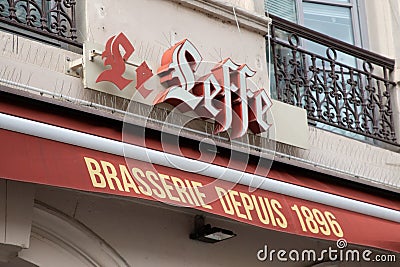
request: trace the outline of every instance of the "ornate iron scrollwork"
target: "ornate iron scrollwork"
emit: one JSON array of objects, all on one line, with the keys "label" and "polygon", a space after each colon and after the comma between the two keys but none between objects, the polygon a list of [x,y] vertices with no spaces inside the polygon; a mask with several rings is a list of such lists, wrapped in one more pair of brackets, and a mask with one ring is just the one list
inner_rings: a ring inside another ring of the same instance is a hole
[{"label": "ornate iron scrollwork", "polygon": [[[342,49],[346,45],[335,47],[335,39],[326,36],[316,35],[317,33],[295,24],[274,18],[273,21],[271,41],[273,57],[274,74],[273,78],[276,92],[272,94],[280,101],[306,109],[309,120],[314,122],[317,126],[326,126],[339,129],[378,140],[397,145],[393,121],[390,92],[395,83],[389,79],[390,73],[394,68],[394,64],[380,64],[385,59],[377,58],[377,55],[364,50],[359,53],[353,52],[361,49],[348,44],[349,49]],[[300,29],[296,33],[296,27]],[[310,47],[317,49],[306,49]],[[279,22],[274,24],[274,20]],[[363,53],[363,57],[358,56]]]},{"label": "ornate iron scrollwork", "polygon": [[76,1],[74,0],[0,0],[0,21],[24,28],[31,29],[39,33],[60,39],[76,42],[77,34],[75,13]]}]

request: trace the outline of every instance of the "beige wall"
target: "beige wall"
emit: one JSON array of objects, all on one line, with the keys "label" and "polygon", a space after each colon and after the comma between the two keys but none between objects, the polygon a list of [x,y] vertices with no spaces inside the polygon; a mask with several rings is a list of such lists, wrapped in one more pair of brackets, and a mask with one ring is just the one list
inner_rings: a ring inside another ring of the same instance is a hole
[{"label": "beige wall", "polygon": [[364,0],[366,7],[367,25],[370,48],[369,49],[374,52],[379,53],[391,58],[400,58],[400,37],[398,33],[400,32],[400,21],[399,17],[400,13],[400,6],[397,0],[390,0],[372,1]]},{"label": "beige wall", "polygon": [[[86,31],[87,40],[92,43],[98,44],[103,47],[109,38],[122,32],[129,38],[136,50],[130,60],[138,64],[145,60],[154,73],[160,65],[162,55],[168,49],[178,42],[187,39],[193,43],[203,57],[204,74],[219,62],[230,57],[237,64],[246,64],[258,73],[251,79],[258,88],[267,88],[266,46],[263,35],[245,28],[240,21],[238,27],[235,21],[231,22],[225,17],[225,22],[217,17],[234,16],[234,10],[228,5],[222,5],[222,9],[214,10],[215,14],[208,13],[216,18],[204,15],[202,9],[213,9],[212,6],[202,4],[198,1],[185,1],[183,6],[176,3],[181,1],[140,0],[132,1],[127,0],[117,1],[102,0],[93,2],[87,1],[86,22],[87,26]],[[135,95],[134,100],[150,104],[162,88],[152,93],[146,100],[139,95]],[[116,88],[110,88],[109,83],[96,85],[104,91],[112,91],[117,95],[120,91]],[[253,1],[238,1],[244,8],[254,9]],[[133,93],[135,90],[131,84],[132,89],[128,91]],[[101,62],[96,63],[102,67]],[[241,15],[238,10],[237,16]],[[186,7],[191,4],[191,8]],[[266,22],[264,28],[266,32]]]},{"label": "beige wall", "polygon": [[370,1],[366,0],[366,10],[368,34],[369,49],[375,52],[386,56],[390,58],[396,59],[396,69],[394,76],[396,82],[400,82],[400,8],[400,3],[396,0],[392,0]]},{"label": "beige wall", "polygon": [[363,0],[366,4],[366,11],[369,42],[369,49],[377,53],[382,54],[390,58],[396,59],[396,67],[395,78],[396,82],[400,82],[400,8],[400,3],[396,0],[389,0],[373,1]]},{"label": "beige wall", "polygon": [[[167,48],[173,41],[188,37],[195,43],[205,60],[216,61],[230,55],[236,62],[246,62],[259,72],[255,80],[260,86],[264,86],[267,80],[264,37],[260,33],[261,22],[256,15],[246,14],[242,7],[238,7],[237,14],[242,26],[240,33],[232,20],[231,3],[223,6],[223,1],[206,1],[222,4],[213,10],[210,16],[204,16],[205,9],[213,7],[198,4],[205,1],[191,1],[182,5],[177,5],[176,1],[156,0],[118,1],[124,8],[113,8],[114,1],[104,0],[100,1],[87,1],[87,29],[80,29],[81,37],[102,44],[112,35],[121,31],[121,27],[134,43],[138,51],[137,57],[148,58],[152,64],[157,64],[160,51]],[[0,56],[3,63],[0,67],[0,77],[5,85],[31,91],[36,88],[48,91],[62,100],[68,97],[86,100],[106,106],[123,109],[127,103],[106,94],[89,90],[83,88],[82,79],[66,75],[67,58],[76,59],[82,56],[79,54],[49,46],[45,44],[0,31],[1,52]],[[309,139],[310,149],[306,150],[288,146],[280,147],[280,152],[292,157],[289,163],[357,181],[372,184],[376,183],[381,187],[396,191],[400,190],[400,154],[311,127]],[[398,38],[399,34],[395,35],[397,24],[395,17],[381,15],[390,10],[389,3],[393,6],[396,1],[382,1],[379,5],[372,1],[368,1],[367,7],[372,51],[386,53],[393,58],[400,49],[396,49],[390,38]],[[389,30],[379,30],[373,26],[375,22],[384,23]],[[145,52],[145,47],[154,48],[154,52]],[[394,111],[398,115],[400,109],[398,103]],[[24,87],[14,85],[9,82],[21,83]],[[223,16],[230,23],[223,23]],[[285,157],[277,157],[277,160],[285,160]],[[149,15],[145,10],[152,10]],[[136,10],[135,17],[131,14]],[[386,24],[387,19],[393,20]],[[146,24],[146,30],[141,26]],[[19,45],[15,47],[16,39]],[[390,39],[385,41],[385,36]]]},{"label": "beige wall", "polygon": [[[191,210],[172,208],[135,201],[126,201],[88,196],[84,194],[45,188],[41,188],[36,195],[36,200],[60,211],[70,219],[83,224],[105,241],[133,266],[265,266],[267,263],[257,263],[255,253],[266,243],[278,248],[302,248],[323,247],[327,243],[261,229],[212,216],[206,217],[211,224],[233,230],[240,236],[229,241],[214,245],[199,243],[189,240],[188,235],[192,228],[192,221],[195,213]],[[263,35],[266,31],[262,8],[259,0],[191,1],[187,0],[100,0],[81,2],[87,4],[78,8],[79,30],[79,39],[102,44],[111,36],[122,31],[132,40],[138,52],[134,60],[147,59],[154,69],[159,63],[160,54],[177,41],[188,38],[196,45],[206,61],[216,62],[228,56],[238,63],[246,63],[258,72],[254,80],[259,87],[267,87],[266,47]],[[37,89],[49,91],[50,95],[42,96],[58,98],[62,101],[69,97],[93,102],[115,108],[123,108],[125,103],[103,93],[83,89],[82,78],[66,75],[68,59],[78,59],[82,55],[0,31],[0,84],[32,92]],[[301,149],[287,145],[278,146],[278,152],[283,154],[276,159],[291,164],[398,192],[400,191],[400,154],[329,132],[309,127],[309,149]],[[395,0],[366,1],[370,50],[400,60],[400,28],[399,24],[400,4]],[[62,257],[69,258],[62,246],[57,244],[58,257],[49,257],[42,236],[36,232],[31,238],[31,247],[20,256],[39,265],[41,260],[48,260],[40,266],[53,266]],[[395,112],[399,115],[399,100]],[[400,99],[396,88],[396,100]],[[233,6],[238,17],[234,16]],[[400,73],[396,79],[400,82]]]}]

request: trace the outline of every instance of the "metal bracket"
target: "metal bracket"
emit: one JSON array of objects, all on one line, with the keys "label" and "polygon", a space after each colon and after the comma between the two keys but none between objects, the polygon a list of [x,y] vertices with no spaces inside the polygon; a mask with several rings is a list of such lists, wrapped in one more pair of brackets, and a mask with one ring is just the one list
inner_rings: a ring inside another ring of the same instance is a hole
[{"label": "metal bracket", "polygon": [[[95,57],[100,56],[102,56],[102,52],[94,49],[92,49],[91,51],[90,49],[89,59],[92,63],[93,62]],[[136,67],[137,69],[139,66],[139,65],[128,61],[125,61],[125,64]]]},{"label": "metal bracket", "polygon": [[91,51],[90,49],[89,59],[92,63],[93,62],[95,57],[103,55],[102,54],[102,52],[94,49],[92,49]]},{"label": "metal bracket", "polygon": [[80,78],[81,76],[83,64],[83,58],[79,58],[75,60],[71,60],[71,59],[67,57],[66,60],[66,74],[72,76]]},{"label": "metal bracket", "polygon": [[[66,59],[65,69],[66,74],[72,76],[80,78],[82,77],[84,61],[83,57],[73,60],[71,60],[68,56]],[[101,56],[104,54],[100,51],[95,49],[90,49],[88,57],[89,61],[94,62],[96,57]],[[125,61],[125,64],[138,68],[140,65],[133,63],[134,62]]]}]

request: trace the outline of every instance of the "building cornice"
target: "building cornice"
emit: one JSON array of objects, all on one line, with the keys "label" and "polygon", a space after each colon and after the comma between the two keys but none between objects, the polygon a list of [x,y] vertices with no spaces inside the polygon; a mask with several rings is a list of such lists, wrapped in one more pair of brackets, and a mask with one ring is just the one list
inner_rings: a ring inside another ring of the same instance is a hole
[{"label": "building cornice", "polygon": [[216,0],[169,0],[181,5],[204,13],[208,15],[219,19],[224,22],[228,22],[234,25],[238,24],[240,28],[244,28],[244,29],[258,33],[262,35],[266,35],[268,31],[268,26],[271,20],[270,18],[260,15],[254,12],[248,11],[242,8],[230,3]]}]

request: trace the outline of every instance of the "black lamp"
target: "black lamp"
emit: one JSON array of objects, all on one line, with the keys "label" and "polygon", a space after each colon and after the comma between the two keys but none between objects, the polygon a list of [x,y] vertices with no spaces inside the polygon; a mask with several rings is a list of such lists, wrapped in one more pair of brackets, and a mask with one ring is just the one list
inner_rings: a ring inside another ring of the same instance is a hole
[{"label": "black lamp", "polygon": [[236,234],[229,230],[224,229],[216,227],[211,227],[210,223],[206,225],[204,223],[204,217],[196,214],[195,219],[195,228],[194,232],[190,234],[190,239],[196,240],[208,243],[214,243],[229,239],[236,236]]}]

